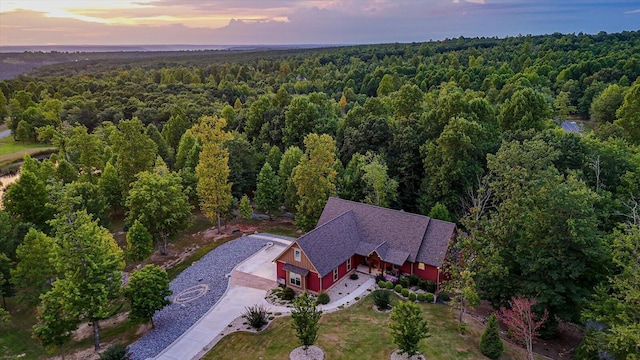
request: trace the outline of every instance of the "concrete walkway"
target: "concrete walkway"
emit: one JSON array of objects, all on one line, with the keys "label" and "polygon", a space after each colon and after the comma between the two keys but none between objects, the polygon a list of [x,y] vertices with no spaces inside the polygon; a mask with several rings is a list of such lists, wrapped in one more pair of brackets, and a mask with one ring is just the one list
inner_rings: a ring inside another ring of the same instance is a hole
[{"label": "concrete walkway", "polygon": [[[199,359],[215,344],[213,340],[224,330],[228,330],[228,325],[244,313],[246,307],[261,304],[270,312],[286,314],[290,313],[290,308],[283,306],[276,306],[268,303],[265,299],[267,291],[276,286],[276,268],[272,261],[286,246],[287,241],[280,238],[272,237],[268,238],[273,241],[274,245],[265,247],[249,258],[234,268],[227,290],[221,299],[198,321],[163,351],[154,358],[158,360],[174,360]],[[375,282],[371,277],[361,287],[342,298],[328,304],[319,306],[324,312],[331,312],[348,303],[353,303],[356,297],[362,297]],[[269,237],[263,234],[250,236],[258,236],[263,239]]]}]

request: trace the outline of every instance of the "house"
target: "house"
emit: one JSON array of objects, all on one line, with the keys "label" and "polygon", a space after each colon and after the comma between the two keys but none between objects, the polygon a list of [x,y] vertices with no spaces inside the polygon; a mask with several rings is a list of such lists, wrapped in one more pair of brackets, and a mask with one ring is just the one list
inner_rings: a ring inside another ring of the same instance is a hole
[{"label": "house", "polygon": [[407,274],[414,274],[423,279],[439,282],[441,276],[441,268],[450,243],[456,235],[456,226],[452,223],[434,219],[421,215],[330,197],[315,228],[293,242],[275,258],[278,281],[295,289],[317,293],[325,291],[358,267],[370,273],[385,271]]}]

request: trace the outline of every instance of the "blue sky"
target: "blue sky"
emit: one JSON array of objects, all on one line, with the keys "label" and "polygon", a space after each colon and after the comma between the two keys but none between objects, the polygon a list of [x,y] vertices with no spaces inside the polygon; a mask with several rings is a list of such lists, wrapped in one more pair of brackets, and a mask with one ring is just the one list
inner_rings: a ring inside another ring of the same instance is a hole
[{"label": "blue sky", "polygon": [[106,0],[102,1],[64,0],[2,0],[0,4],[0,45],[128,45],[151,44],[347,44],[424,41],[456,37],[495,36],[526,34],[615,32],[640,29],[640,1],[550,0],[224,0]]}]

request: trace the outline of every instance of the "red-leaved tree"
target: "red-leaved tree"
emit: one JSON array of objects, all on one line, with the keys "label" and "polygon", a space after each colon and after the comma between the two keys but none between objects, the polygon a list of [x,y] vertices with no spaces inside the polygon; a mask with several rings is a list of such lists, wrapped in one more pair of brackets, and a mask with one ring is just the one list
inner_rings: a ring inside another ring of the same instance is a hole
[{"label": "red-leaved tree", "polygon": [[512,297],[509,303],[509,308],[501,308],[499,316],[502,321],[508,328],[515,338],[525,344],[528,356],[528,360],[534,360],[532,345],[537,339],[539,335],[538,330],[548,317],[548,311],[545,309],[544,313],[539,317],[532,311],[532,307],[536,304],[536,301],[519,297]]}]

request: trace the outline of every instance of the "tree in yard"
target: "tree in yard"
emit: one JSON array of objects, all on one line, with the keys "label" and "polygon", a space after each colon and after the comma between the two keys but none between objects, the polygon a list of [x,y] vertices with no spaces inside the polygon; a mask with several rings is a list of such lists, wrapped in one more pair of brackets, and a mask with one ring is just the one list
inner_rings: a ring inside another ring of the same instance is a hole
[{"label": "tree in yard", "polygon": [[218,233],[220,233],[221,223],[221,215],[228,209],[231,204],[232,200],[231,188],[232,184],[228,181],[230,171],[228,163],[229,159],[229,153],[227,149],[224,145],[224,142],[232,139],[232,135],[224,130],[226,126],[226,120],[222,118],[204,116],[201,120],[199,124],[194,127],[194,134],[202,145],[196,172],[198,178],[197,191],[201,208],[206,217],[213,222],[217,222]]},{"label": "tree in yard", "polygon": [[129,282],[125,288],[124,294],[131,304],[131,317],[134,319],[140,319],[146,321],[151,321],[152,327],[156,327],[153,321],[153,316],[155,313],[171,303],[167,298],[173,293],[169,288],[169,279],[166,271],[156,265],[149,264],[136,271],[132,274]]},{"label": "tree in yard", "polygon": [[241,218],[245,221],[245,224],[250,219],[253,212],[253,209],[250,203],[250,201],[247,195],[245,193],[241,199],[239,205],[239,209]]},{"label": "tree in yard", "polygon": [[39,322],[44,321],[51,326],[58,327],[54,323],[59,316],[61,322],[65,323],[67,318],[74,318],[78,321],[87,321],[93,324],[94,346],[96,351],[100,350],[99,327],[98,322],[112,315],[114,309],[110,306],[112,301],[119,295],[121,284],[121,272],[124,267],[123,253],[107,229],[100,227],[84,210],[79,212],[59,214],[52,222],[53,227],[56,231],[56,242],[59,246],[56,256],[56,269],[59,275],[58,279],[52,284],[53,288],[43,296],[43,303],[46,307],[47,299],[54,302],[56,308],[62,303],[62,311],[56,311],[53,315],[45,311],[43,315],[51,315],[52,319],[38,318]]},{"label": "tree in yard", "polygon": [[500,318],[508,328],[515,339],[525,345],[527,352],[527,360],[534,360],[534,356],[532,344],[535,343],[539,335],[538,331],[548,317],[548,313],[546,309],[542,316],[538,316],[532,309],[536,305],[536,301],[519,297],[512,297],[508,308],[504,307],[500,309]]},{"label": "tree in yard", "polygon": [[387,166],[383,162],[380,155],[374,155],[371,153],[367,153],[367,163],[363,167],[364,173],[362,177],[364,182],[366,183],[368,192],[364,199],[366,203],[372,204],[377,206],[388,207],[393,200],[397,197],[397,192],[398,182],[390,177],[387,172]]},{"label": "tree in yard", "polygon": [[271,166],[267,161],[265,163],[260,172],[257,179],[257,187],[254,199],[259,210],[269,215],[270,219],[275,212],[280,208],[280,186],[279,179]]},{"label": "tree in yard", "polygon": [[286,150],[282,157],[279,167],[279,173],[282,196],[286,208],[290,211],[295,208],[299,200],[293,179],[293,172],[300,162],[304,154],[300,148],[294,146],[286,149]]},{"label": "tree in yard", "polygon": [[394,306],[390,316],[390,322],[388,323],[394,343],[398,346],[401,354],[407,354],[410,358],[418,353],[418,345],[421,340],[429,337],[429,330],[420,305],[412,302],[400,302]]},{"label": "tree in yard", "polygon": [[166,255],[167,238],[188,225],[191,218],[192,207],[189,203],[187,196],[183,191],[179,175],[168,171],[166,167],[158,171],[152,172],[145,171],[137,175],[137,179],[132,185],[129,196],[126,201],[126,206],[129,210],[127,216],[128,223],[132,224],[137,220],[143,225],[155,236],[161,239],[160,246],[161,254]]},{"label": "tree in yard", "polygon": [[296,226],[300,228],[304,231],[309,231],[314,227],[329,197],[335,195],[336,189],[335,181],[337,173],[334,168],[335,162],[336,145],[334,139],[330,136],[326,134],[319,136],[316,134],[309,134],[304,141],[306,148],[304,157],[302,158],[293,175],[293,181],[297,190],[297,194],[300,198],[297,207],[297,211],[295,220]]},{"label": "tree in yard", "polygon": [[136,218],[133,225],[129,229],[126,235],[127,248],[126,249],[126,257],[135,261],[143,260],[149,257],[153,251],[153,237],[145,226]]},{"label": "tree in yard", "polygon": [[70,339],[73,331],[76,330],[80,322],[76,312],[72,310],[66,302],[67,297],[70,289],[66,289],[62,286],[69,283],[55,281],[52,290],[42,295],[40,304],[37,308],[36,317],[36,323],[33,327],[33,337],[37,339],[46,350],[51,353],[58,351],[64,355],[62,346]]},{"label": "tree in yard", "polygon": [[296,330],[296,334],[300,343],[306,352],[309,346],[313,345],[318,338],[319,321],[322,314],[322,311],[318,309],[315,300],[311,299],[306,292],[293,300],[293,308],[291,314],[293,322],[292,327]]},{"label": "tree in yard", "polygon": [[55,279],[57,274],[55,267],[56,244],[53,239],[33,228],[31,228],[25,237],[23,243],[19,245],[16,251],[17,263],[16,268],[11,270],[12,277],[12,281],[20,290],[20,297],[30,303],[37,303],[39,296],[49,290],[51,280]]},{"label": "tree in yard", "polygon": [[495,314],[491,314],[488,321],[484,331],[481,336],[479,346],[481,353],[491,359],[498,359],[502,353],[504,349],[504,345],[500,337],[499,329],[497,321],[497,318]]},{"label": "tree in yard", "polygon": [[[480,303],[480,299],[476,287],[475,281],[473,277],[475,274],[471,271],[467,269],[464,269],[447,281],[445,287],[454,294],[453,299],[454,303],[457,304],[459,312],[459,323],[464,324],[464,315],[467,309],[475,307]],[[462,333],[465,331],[465,327],[463,325],[460,329]]]}]

